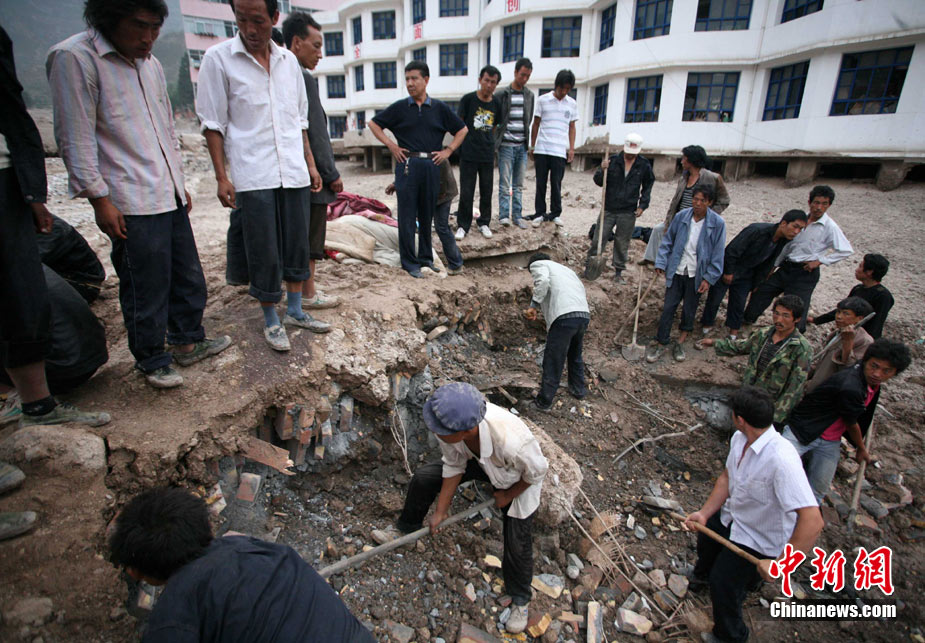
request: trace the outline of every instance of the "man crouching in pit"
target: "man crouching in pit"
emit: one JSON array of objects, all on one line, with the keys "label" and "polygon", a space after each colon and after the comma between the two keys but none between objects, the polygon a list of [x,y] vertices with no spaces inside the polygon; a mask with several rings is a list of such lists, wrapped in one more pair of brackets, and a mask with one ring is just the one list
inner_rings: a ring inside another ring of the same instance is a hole
[{"label": "man crouching in pit", "polygon": [[503,526],[504,546],[502,569],[506,592],[512,597],[512,610],[505,629],[510,633],[520,633],[526,628],[533,570],[532,524],[540,501],[541,489],[548,465],[538,442],[524,422],[508,411],[488,402],[473,385],[453,381],[437,389],[423,406],[423,417],[426,425],[439,439],[443,459],[420,466],[412,477],[402,513],[395,525],[400,532],[409,533],[421,528],[427,511],[436,497],[437,505],[428,522],[433,533],[447,517],[452,498],[460,483],[471,479],[489,481],[494,488],[494,497],[504,516]]}]

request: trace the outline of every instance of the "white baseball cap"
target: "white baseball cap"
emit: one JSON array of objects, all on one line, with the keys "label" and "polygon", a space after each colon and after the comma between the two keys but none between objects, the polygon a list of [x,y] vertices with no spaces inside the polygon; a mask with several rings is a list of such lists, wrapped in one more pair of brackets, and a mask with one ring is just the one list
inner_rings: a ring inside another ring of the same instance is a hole
[{"label": "white baseball cap", "polygon": [[631,133],[626,136],[624,146],[624,153],[629,154],[639,154],[642,148],[643,138],[638,133]]}]

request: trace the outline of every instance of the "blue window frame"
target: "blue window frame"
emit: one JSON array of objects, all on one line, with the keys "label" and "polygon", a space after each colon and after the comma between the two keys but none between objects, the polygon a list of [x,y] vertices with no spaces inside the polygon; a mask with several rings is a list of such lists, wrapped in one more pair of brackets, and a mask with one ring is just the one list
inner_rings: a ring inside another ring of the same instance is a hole
[{"label": "blue window frame", "polygon": [[444,17],[467,16],[469,12],[469,4],[468,0],[440,0],[439,5],[439,13],[440,17]]},{"label": "blue window frame", "polygon": [[395,10],[389,10],[391,11],[372,12],[373,36],[373,40],[393,39],[396,37],[395,24]]},{"label": "blue window frame", "polygon": [[422,22],[426,19],[426,0],[412,0],[412,24],[416,24]]},{"label": "blue window frame", "polygon": [[657,122],[659,114],[663,75],[632,78],[628,79],[627,86],[626,107],[624,121],[628,123],[637,122]]},{"label": "blue window frame", "polygon": [[740,72],[716,72],[696,73],[690,72],[688,78],[682,120],[687,121],[732,122]]},{"label": "blue window frame", "polygon": [[845,54],[843,56],[830,115],[884,114],[895,113],[908,70],[914,47],[909,47]]},{"label": "blue window frame", "polygon": [[655,37],[669,34],[672,8],[673,4],[672,0],[637,0],[636,7],[633,39],[637,40],[651,37]]},{"label": "blue window frame", "polygon": [[486,64],[489,65],[491,64],[491,36],[489,35],[486,40]]},{"label": "blue window frame", "polygon": [[412,60],[424,62],[426,63],[427,57],[427,51],[426,47],[422,47],[412,51]]},{"label": "blue window frame", "polygon": [[593,120],[592,125],[601,125],[606,124],[609,92],[609,83],[594,87]]},{"label": "blue window frame", "polygon": [[362,43],[363,38],[362,35],[362,23],[361,18],[362,17],[358,16],[352,19],[353,37],[353,44],[356,45]]},{"label": "blue window frame", "polygon": [[696,17],[695,31],[740,30],[747,30],[749,25],[752,0],[699,0]]},{"label": "blue window frame", "polygon": [[464,76],[468,74],[468,43],[456,43],[454,44],[441,44],[439,48],[439,64],[441,76]]},{"label": "blue window frame", "polygon": [[569,17],[544,18],[543,22],[542,43],[541,57],[547,58],[554,57],[579,57],[581,28],[581,16],[571,16]]},{"label": "blue window frame", "polygon": [[786,0],[783,8],[781,20],[782,23],[802,17],[806,15],[820,11],[823,7],[824,0]]},{"label": "blue window frame", "polygon": [[324,34],[324,47],[326,56],[336,56],[344,54],[343,33],[338,31],[339,32],[328,32]]},{"label": "blue window frame", "polygon": [[799,117],[802,99],[810,61],[804,61],[795,64],[774,68],[770,70],[767,96],[762,120],[774,120],[795,118]]},{"label": "blue window frame", "polygon": [[329,135],[331,139],[342,139],[347,126],[346,121],[346,116],[330,116],[328,120],[329,130]]},{"label": "blue window frame", "polygon": [[329,99],[338,98],[346,98],[345,79],[345,75],[327,75],[327,91]]},{"label": "blue window frame", "polygon": [[364,66],[361,64],[354,67],[355,91],[359,92],[365,90]]},{"label": "blue window frame", "polygon": [[365,118],[366,114],[365,109],[360,111],[356,112],[356,120],[357,130],[360,131],[364,130],[366,126]]},{"label": "blue window frame", "polygon": [[614,42],[614,29],[616,9],[616,3],[603,10],[601,14],[601,24],[599,50],[603,50],[612,46]]},{"label": "blue window frame", "polygon": [[389,62],[374,62],[374,85],[376,89],[387,88],[397,88],[396,75],[396,64],[393,60]]},{"label": "blue window frame", "polygon": [[524,41],[524,31],[525,23],[521,22],[510,25],[503,26],[503,41],[502,62],[508,62],[515,61],[523,57]]}]

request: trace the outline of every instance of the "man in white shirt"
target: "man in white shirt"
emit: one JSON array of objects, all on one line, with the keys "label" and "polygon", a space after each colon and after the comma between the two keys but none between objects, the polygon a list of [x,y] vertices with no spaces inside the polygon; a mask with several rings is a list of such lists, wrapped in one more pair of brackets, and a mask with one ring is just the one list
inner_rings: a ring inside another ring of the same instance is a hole
[{"label": "man in white shirt", "polygon": [[826,213],[836,197],[834,191],[830,186],[820,185],[812,189],[809,196],[809,221],[804,231],[784,247],[776,262],[778,269],[754,290],[745,311],[744,318],[746,326],[751,326],[779,294],[794,294],[803,299],[806,313],[799,323],[799,331],[805,332],[806,320],[810,313],[811,296],[820,278],[820,265],[832,265],[853,254],[852,246],[837,224]]},{"label": "man in white shirt", "polygon": [[[307,139],[308,103],[301,68],[294,54],[270,41],[273,27],[279,17],[276,0],[235,0],[231,3],[239,33],[236,37],[209,48],[203,58],[198,81],[197,110],[215,172],[220,203],[229,208],[239,208],[248,263],[249,293],[261,303],[265,322],[264,337],[274,350],[289,351],[290,343],[283,325],[297,326],[317,333],[330,331],[329,324],[316,320],[302,310],[302,288],[310,273],[309,225],[311,192],[323,188]],[[281,282],[286,281],[287,311],[281,322],[274,306],[282,299]]]},{"label": "man in white shirt", "polygon": [[522,420],[506,410],[488,402],[472,384],[452,382],[436,390],[423,406],[423,419],[428,428],[439,438],[442,460],[427,464],[417,469],[410,483],[403,511],[396,524],[398,530],[406,534],[421,528],[430,505],[436,497],[437,505],[428,522],[433,533],[447,517],[453,496],[460,483],[474,479],[488,481],[492,484],[497,507],[504,513],[504,548],[502,568],[506,591],[512,598],[511,614],[505,626],[509,633],[521,633],[526,627],[533,571],[532,528],[533,518],[540,502],[541,487],[549,465],[536,439]]},{"label": "man in white shirt", "polygon": [[725,469],[716,482],[710,495],[701,508],[687,517],[686,526],[691,529],[694,523],[706,526],[762,560],[755,566],[702,533],[698,534],[698,557],[690,587],[695,591],[709,584],[713,609],[714,629],[705,639],[708,643],[720,641],[745,642],[750,633],[742,617],[742,604],[749,589],[759,584],[761,578],[772,581],[771,564],[780,558],[788,542],[795,549],[809,554],[824,525],[822,517],[796,450],[772,426],[774,404],[769,394],[760,388],[745,386],[728,396],[736,432],[732,437]]},{"label": "man in white shirt", "polygon": [[[537,98],[531,133],[531,144],[530,153],[535,162],[536,179],[535,214],[533,218],[534,228],[546,221],[552,221],[559,226],[565,225],[561,218],[561,184],[566,164],[573,160],[576,131],[575,124],[578,119],[577,102],[568,95],[575,84],[575,75],[569,70],[561,70],[556,76],[554,90]],[[550,209],[546,211],[546,192],[547,180],[550,184]]]}]

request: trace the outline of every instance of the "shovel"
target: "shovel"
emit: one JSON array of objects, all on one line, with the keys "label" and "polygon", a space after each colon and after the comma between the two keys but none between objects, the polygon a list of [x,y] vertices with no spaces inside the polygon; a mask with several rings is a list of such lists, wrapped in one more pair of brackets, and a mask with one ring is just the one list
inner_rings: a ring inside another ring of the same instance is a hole
[{"label": "shovel", "polygon": [[[859,464],[856,476],[856,480],[851,501],[849,514],[847,520],[847,529],[849,534],[853,532],[857,523],[857,514],[861,490],[863,483],[866,470],[867,462],[865,461]],[[872,447],[875,435],[875,427],[872,419],[865,441],[865,446],[869,452]]]},{"label": "shovel", "polygon": [[618,345],[623,332],[623,331],[630,320],[639,310],[643,301],[645,301],[650,291],[658,279],[658,274],[656,273],[653,277],[646,290],[642,295],[641,299],[637,303],[636,308],[632,311],[630,313],[617,331],[614,337],[614,343]]},{"label": "shovel", "polygon": [[[587,261],[584,277],[591,281],[596,280],[602,273],[606,259],[602,253],[604,234],[603,228],[605,209],[605,203],[607,184],[609,170],[603,170],[603,182],[600,211],[597,226],[597,234],[598,238],[597,249],[597,254],[589,258]],[[609,158],[610,147],[608,142],[605,152],[604,161]]]},{"label": "shovel", "polygon": [[637,343],[638,318],[641,300],[641,289],[642,281],[638,279],[637,290],[637,301],[635,313],[635,319],[631,344],[623,346],[621,350],[623,357],[628,361],[637,361],[643,357],[645,353],[645,348]]}]

